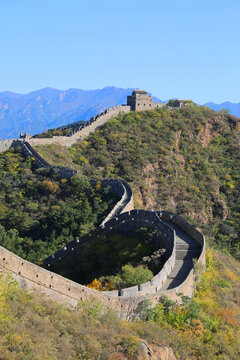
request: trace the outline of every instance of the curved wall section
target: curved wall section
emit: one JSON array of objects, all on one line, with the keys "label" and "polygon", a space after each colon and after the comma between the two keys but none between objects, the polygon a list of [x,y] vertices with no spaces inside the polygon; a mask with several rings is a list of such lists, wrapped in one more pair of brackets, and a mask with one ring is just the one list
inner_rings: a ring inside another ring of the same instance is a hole
[{"label": "curved wall section", "polygon": [[[117,217],[110,220],[103,226],[101,226],[101,230],[91,234],[91,236],[86,235],[79,240],[77,239],[70,242],[62,249],[57,252],[53,255],[48,257],[44,260],[44,267],[54,271],[54,264],[60,263],[64,260],[71,258],[77,255],[80,256],[86,244],[92,242],[96,239],[115,231],[131,236],[137,230],[143,227],[149,227],[157,230],[157,236],[153,239],[152,244],[156,250],[164,248],[166,249],[165,255],[161,257],[161,261],[164,261],[163,269],[151,280],[147,283],[133,287],[130,289],[122,289],[119,295],[125,297],[125,296],[142,295],[146,292],[149,294],[154,293],[159,290],[174,265],[175,257],[175,231],[161,221],[155,212],[140,210],[132,210],[132,211],[121,214]],[[107,293],[116,296],[116,292],[110,292]]]},{"label": "curved wall section", "polygon": [[[102,230],[94,236],[99,237],[105,235],[115,230],[127,234],[135,229],[148,226],[157,229],[159,236],[155,244],[156,249],[162,248],[166,248],[164,264],[159,273],[146,283],[128,288],[122,289],[121,292],[115,291],[102,292],[102,294],[123,299],[128,299],[132,301],[133,297],[137,302],[141,301],[144,296],[156,303],[162,295],[167,295],[170,299],[178,301],[180,300],[179,294],[181,293],[192,297],[194,289],[194,270],[192,266],[188,273],[183,276],[181,284],[171,289],[163,288],[175,267],[177,262],[176,255],[177,237],[175,231],[170,225],[171,223],[178,227],[183,233],[188,235],[195,243],[200,245],[196,260],[196,264],[204,269],[205,265],[205,241],[204,236],[191,225],[181,217],[176,214],[164,211],[160,212],[140,210],[132,210],[110,220],[102,227]],[[79,240],[75,240],[66,245],[63,249],[53,255],[48,257],[44,261],[46,268],[50,269],[54,268],[54,263],[60,263],[65,257],[74,256],[74,254],[80,254],[85,244],[89,241],[91,241],[91,237],[87,236]],[[170,223],[166,225],[165,221]]]},{"label": "curved wall section", "polygon": [[[161,290],[161,288],[175,264],[175,235],[174,231],[159,219],[157,213],[140,210],[134,210],[129,213],[121,214],[118,219],[110,220],[105,226],[103,231],[107,232],[121,223],[124,224],[126,219],[129,225],[134,224],[136,220],[152,226],[157,226],[159,230],[166,234],[167,241],[173,245],[170,255],[161,271],[150,282],[130,288],[123,289],[119,295],[117,291],[107,292],[99,292],[76,283],[57,274],[26,261],[0,246],[0,263],[3,269],[11,272],[13,277],[19,281],[20,285],[34,291],[43,293],[54,300],[76,306],[77,302],[89,298],[93,297],[103,302],[103,304],[116,310],[122,318],[127,318],[130,308],[133,310],[139,302],[146,298],[150,299],[154,303],[158,302],[163,294],[174,300],[179,300],[179,293],[191,296],[193,291],[194,283],[194,273],[193,268],[180,286],[170,290]],[[199,257],[197,263],[204,263],[203,258],[205,247],[205,241],[203,236],[202,238],[203,244],[200,256]],[[194,231],[192,226],[187,223],[190,232]],[[166,218],[173,215],[169,213],[166,213]],[[179,218],[175,215],[175,220],[180,222]],[[201,237],[197,231],[196,237]],[[69,251],[70,247],[74,243],[69,243]],[[186,224],[184,220],[184,228]]]}]

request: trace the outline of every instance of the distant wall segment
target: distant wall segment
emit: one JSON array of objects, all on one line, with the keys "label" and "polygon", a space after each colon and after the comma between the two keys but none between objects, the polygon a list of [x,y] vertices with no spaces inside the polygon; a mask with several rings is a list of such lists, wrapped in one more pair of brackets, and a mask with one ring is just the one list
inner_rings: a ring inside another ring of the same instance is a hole
[{"label": "distant wall segment", "polygon": [[[79,127],[67,136],[54,136],[51,138],[41,138],[33,137],[27,138],[28,143],[32,146],[45,145],[58,144],[66,147],[70,147],[75,143],[84,139],[97,129],[98,127],[103,125],[110,119],[119,115],[129,113],[131,110],[130,106],[126,105],[119,105],[107,109],[99,115],[93,117],[88,121],[83,124],[79,125]],[[0,152],[8,150],[16,139],[10,139],[8,140],[0,140]]]},{"label": "distant wall segment", "polygon": [[[30,145],[34,147],[41,145],[45,146],[53,144],[58,144],[65,147],[70,147],[74,144],[86,138],[99,127],[103,125],[112,118],[122,114],[126,114],[133,110],[133,107],[129,105],[118,105],[107,109],[103,112],[93,117],[88,121],[87,120],[84,124],[80,124],[78,128],[68,134],[68,136],[54,136],[51,138],[46,138],[28,137],[27,140]],[[147,101],[145,105],[145,100],[140,100],[140,106],[136,105],[136,111],[151,110],[160,107],[165,106],[165,104],[159,103],[155,103]],[[0,140],[0,152],[8,150],[11,146],[15,139],[10,139],[8,140]]]},{"label": "distant wall segment", "polygon": [[88,121],[83,124],[79,125],[79,128],[70,133],[68,136],[53,136],[53,138],[38,138],[34,137],[27,139],[30,145],[34,146],[43,145],[58,144],[66,147],[70,147],[75,143],[84,139],[97,129],[99,127],[103,125],[110,119],[121,114],[125,114],[130,112],[131,110],[130,106],[124,105],[119,105],[114,107],[109,108],[102,113],[92,118]]}]

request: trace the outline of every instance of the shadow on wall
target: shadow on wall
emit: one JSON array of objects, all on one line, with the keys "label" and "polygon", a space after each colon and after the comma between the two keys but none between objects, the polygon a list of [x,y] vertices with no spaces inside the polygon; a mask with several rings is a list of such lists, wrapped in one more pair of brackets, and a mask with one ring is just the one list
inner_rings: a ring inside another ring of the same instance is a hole
[{"label": "shadow on wall", "polygon": [[135,266],[139,265],[143,258],[147,256],[153,255],[154,252],[159,251],[158,256],[158,264],[150,263],[148,265],[153,273],[157,274],[171,255],[174,243],[174,231],[160,221],[154,212],[149,212],[133,210],[129,213],[124,213],[114,219],[109,221],[103,229],[86,236],[77,241],[73,241],[61,250],[44,260],[45,267],[70,279],[83,284],[87,284],[97,277],[115,275],[120,271],[122,266],[130,263]]}]

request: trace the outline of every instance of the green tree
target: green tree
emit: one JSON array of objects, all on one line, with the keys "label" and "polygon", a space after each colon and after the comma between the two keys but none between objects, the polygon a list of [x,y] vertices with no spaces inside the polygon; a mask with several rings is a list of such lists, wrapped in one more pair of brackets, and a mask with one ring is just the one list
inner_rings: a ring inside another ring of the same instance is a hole
[{"label": "green tree", "polygon": [[121,271],[118,275],[114,277],[112,281],[115,287],[118,288],[122,288],[134,286],[148,281],[153,277],[153,273],[147,268],[141,265],[134,267],[130,265],[126,265],[122,266]]}]

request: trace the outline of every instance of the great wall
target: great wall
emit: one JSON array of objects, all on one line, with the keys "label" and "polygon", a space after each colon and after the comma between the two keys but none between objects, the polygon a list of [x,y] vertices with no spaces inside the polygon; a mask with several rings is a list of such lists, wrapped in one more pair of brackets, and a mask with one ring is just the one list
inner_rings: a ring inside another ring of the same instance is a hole
[{"label": "great wall", "polygon": [[[0,246],[0,269],[11,273],[21,286],[36,292],[42,293],[56,301],[68,304],[75,307],[79,301],[91,298],[99,300],[107,307],[114,308],[121,318],[129,318],[139,302],[146,298],[155,303],[159,301],[162,295],[166,295],[169,299],[180,301],[180,294],[193,296],[195,284],[195,269],[203,270],[205,266],[205,240],[202,234],[180,216],[166,211],[156,211],[134,210],[132,191],[130,186],[123,180],[108,179],[100,180],[91,179],[92,185],[101,180],[102,186],[108,186],[118,195],[120,199],[95,232],[81,238],[70,241],[63,249],[45,259],[43,268],[24,260],[13,253]],[[149,227],[156,230],[157,235],[153,242],[156,250],[163,248],[167,249],[164,255],[164,264],[161,270],[148,282],[124,289],[100,292],[87,287],[63,277],[53,272],[54,265],[81,252],[85,244],[93,238],[97,238],[116,230],[127,234],[135,231],[141,227]],[[35,159],[37,167],[48,167],[65,179],[76,175],[76,171],[65,167],[52,166],[37,153],[32,146],[41,144],[58,143],[68,146],[86,137],[99,126],[104,124],[107,120],[123,112],[127,113],[131,110],[131,106],[113,108],[88,123],[88,125],[62,140],[58,137],[49,139],[38,139],[32,138],[27,141],[23,140],[6,140],[1,143],[0,151],[4,151],[11,147],[22,152],[26,157],[30,156]]]}]

